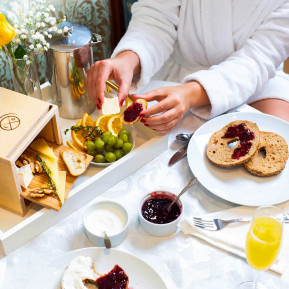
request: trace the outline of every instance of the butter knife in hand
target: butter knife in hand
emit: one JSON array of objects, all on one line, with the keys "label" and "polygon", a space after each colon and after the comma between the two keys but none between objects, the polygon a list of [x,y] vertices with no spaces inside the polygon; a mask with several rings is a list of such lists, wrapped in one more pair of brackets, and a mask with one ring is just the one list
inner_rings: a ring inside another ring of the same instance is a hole
[{"label": "butter knife in hand", "polygon": [[180,149],[173,155],[169,161],[168,165],[171,166],[180,160],[187,155],[188,142],[185,146]]}]

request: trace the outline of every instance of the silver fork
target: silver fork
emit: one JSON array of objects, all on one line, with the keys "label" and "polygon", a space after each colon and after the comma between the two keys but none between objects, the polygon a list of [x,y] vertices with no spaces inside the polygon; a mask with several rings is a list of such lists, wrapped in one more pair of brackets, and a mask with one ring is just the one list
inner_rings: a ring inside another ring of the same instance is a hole
[{"label": "silver fork", "polygon": [[[243,222],[247,222],[251,221],[251,218],[238,218],[225,220],[221,219],[204,219],[200,217],[193,217],[194,226],[207,230],[213,231],[217,231],[222,229],[229,224],[234,223]],[[289,223],[289,213],[285,213],[284,216],[284,221],[285,223]]]},{"label": "silver fork", "polygon": [[222,229],[229,224],[233,223],[242,222],[247,222],[251,221],[251,218],[238,218],[225,220],[219,219],[204,219],[200,217],[193,217],[194,226],[204,229],[212,231],[217,231]]}]

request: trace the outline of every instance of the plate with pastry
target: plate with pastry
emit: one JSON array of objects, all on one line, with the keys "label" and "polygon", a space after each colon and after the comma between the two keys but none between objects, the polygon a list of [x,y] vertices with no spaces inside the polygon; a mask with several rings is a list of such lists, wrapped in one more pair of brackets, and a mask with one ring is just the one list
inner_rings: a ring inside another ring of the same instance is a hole
[{"label": "plate with pastry", "polygon": [[289,140],[289,123],[282,120],[276,117],[261,113],[250,113],[236,112],[223,115],[210,120],[202,125],[194,134],[189,143],[187,155],[189,166],[191,170],[203,187],[215,195],[232,203],[249,206],[259,206],[277,204],[288,200],[289,176],[288,148]]},{"label": "plate with pastry", "polygon": [[[41,289],[84,289],[89,288],[108,289],[127,289],[131,288],[144,289],[167,289],[167,287],[159,274],[153,268],[143,261],[136,257],[128,253],[115,249],[105,250],[107,249],[96,247],[89,247],[69,252],[59,257],[42,271],[32,278],[26,289],[39,289],[39,284],[41,284]],[[43,280],[49,280],[49,282],[43,282]]]}]

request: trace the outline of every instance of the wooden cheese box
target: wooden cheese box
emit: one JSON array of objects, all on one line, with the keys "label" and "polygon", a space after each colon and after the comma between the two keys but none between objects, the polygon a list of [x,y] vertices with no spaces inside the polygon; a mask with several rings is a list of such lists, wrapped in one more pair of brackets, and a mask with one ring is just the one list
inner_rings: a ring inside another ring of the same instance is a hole
[{"label": "wooden cheese box", "polygon": [[20,195],[22,191],[18,177],[17,168],[15,163],[19,156],[23,153],[36,137],[42,137],[46,140],[58,145],[62,144],[62,135],[60,129],[59,120],[58,107],[43,101],[18,93],[0,87],[0,206],[8,210],[23,216],[27,211],[31,203],[29,200],[23,199]]}]

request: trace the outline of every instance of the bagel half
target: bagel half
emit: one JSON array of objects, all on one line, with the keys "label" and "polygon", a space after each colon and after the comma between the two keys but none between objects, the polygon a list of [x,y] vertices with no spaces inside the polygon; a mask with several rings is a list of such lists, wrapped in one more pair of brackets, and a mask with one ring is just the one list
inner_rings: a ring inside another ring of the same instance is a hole
[{"label": "bagel half", "polygon": [[251,173],[258,176],[270,176],[278,174],[283,170],[286,164],[288,157],[288,147],[287,143],[283,137],[275,133],[271,132],[260,132],[260,140],[258,148],[255,154],[251,157],[249,161],[244,164],[245,169]]},{"label": "bagel half", "polygon": [[[231,122],[215,133],[210,137],[209,142],[207,146],[206,153],[210,161],[219,166],[226,167],[238,165],[247,162],[254,154],[257,150],[259,143],[259,130],[256,124],[246,120],[238,120]],[[247,141],[252,143],[248,145],[249,149],[245,154],[235,159],[236,152],[237,152],[244,148],[244,146],[241,146],[240,137],[225,137],[225,135],[228,130],[235,129],[236,127],[240,127],[240,131],[243,131],[244,135],[253,133],[253,139]],[[236,142],[235,146],[230,148],[229,144]]]},{"label": "bagel half", "polygon": [[[131,125],[135,123],[140,119],[140,115],[141,111],[147,109],[148,104],[146,100],[142,99],[138,99],[135,101],[121,114],[120,119],[123,123],[127,125]],[[142,106],[136,105],[136,104],[136,103],[141,105]]]}]

